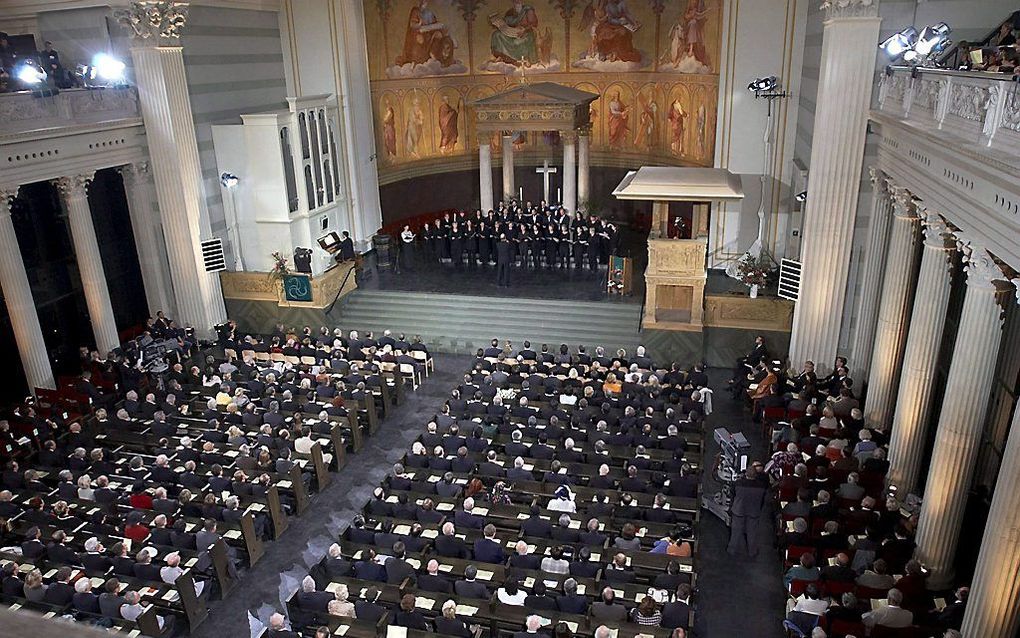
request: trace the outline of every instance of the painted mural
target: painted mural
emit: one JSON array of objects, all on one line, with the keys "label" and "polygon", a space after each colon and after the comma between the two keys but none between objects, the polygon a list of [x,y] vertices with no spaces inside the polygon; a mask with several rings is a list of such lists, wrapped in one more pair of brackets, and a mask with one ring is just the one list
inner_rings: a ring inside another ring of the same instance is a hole
[{"label": "painted mural", "polygon": [[[421,174],[461,167],[478,152],[470,102],[524,81],[554,81],[601,95],[591,106],[593,165],[646,162],[711,166],[714,147],[722,14],[721,0],[416,0],[365,0],[372,93],[376,111],[376,129],[380,176]],[[549,154],[561,144],[556,134],[512,133],[509,142],[523,154],[522,162]]]}]

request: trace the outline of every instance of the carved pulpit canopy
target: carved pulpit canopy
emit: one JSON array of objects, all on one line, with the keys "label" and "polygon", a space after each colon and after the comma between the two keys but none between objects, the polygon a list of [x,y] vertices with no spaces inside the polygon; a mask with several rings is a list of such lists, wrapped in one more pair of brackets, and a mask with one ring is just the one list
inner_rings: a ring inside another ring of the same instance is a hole
[{"label": "carved pulpit canopy", "polygon": [[613,195],[622,200],[711,202],[738,201],[744,198],[740,177],[725,169],[711,168],[677,167],[642,167],[638,170],[628,173],[614,191]]},{"label": "carved pulpit canopy", "polygon": [[541,82],[519,85],[470,103],[476,114],[476,127],[479,133],[490,133],[504,131],[559,131],[564,132],[584,130],[590,127],[590,105],[599,95],[550,82]]}]

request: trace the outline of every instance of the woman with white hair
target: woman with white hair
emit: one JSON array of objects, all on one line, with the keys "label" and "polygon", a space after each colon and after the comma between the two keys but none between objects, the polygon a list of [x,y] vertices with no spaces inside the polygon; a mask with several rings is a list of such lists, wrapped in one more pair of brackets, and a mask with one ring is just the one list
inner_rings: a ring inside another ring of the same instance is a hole
[{"label": "woman with white hair", "polygon": [[448,600],[442,604],[442,615],[435,618],[434,623],[437,634],[449,636],[457,636],[463,638],[468,638],[472,635],[464,621],[457,617],[456,612],[456,603],[452,600]]},{"label": "woman with white hair", "polygon": [[334,591],[335,599],[328,602],[327,610],[330,615],[351,618],[356,618],[356,613],[354,604],[349,601],[349,590],[347,585],[342,583],[337,585]]},{"label": "woman with white hair", "polygon": [[86,474],[84,474],[77,480],[78,492],[78,498],[84,500],[94,500],[94,491],[91,486],[92,482],[90,477]]}]

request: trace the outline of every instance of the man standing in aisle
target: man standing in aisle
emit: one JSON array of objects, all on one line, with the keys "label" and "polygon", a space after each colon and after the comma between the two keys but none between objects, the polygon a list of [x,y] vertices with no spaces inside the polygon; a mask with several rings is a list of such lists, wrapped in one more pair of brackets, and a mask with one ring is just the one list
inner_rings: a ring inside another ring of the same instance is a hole
[{"label": "man standing in aisle", "polygon": [[510,287],[510,271],[512,256],[512,246],[505,233],[501,233],[496,246],[497,260],[497,285],[503,287]]},{"label": "man standing in aisle", "polygon": [[764,507],[767,485],[759,476],[756,464],[751,464],[747,469],[744,475],[735,483],[733,499],[730,507],[731,523],[731,534],[727,551],[731,554],[736,554],[746,549],[746,554],[753,558],[758,554],[757,544],[759,532],[759,522]]}]

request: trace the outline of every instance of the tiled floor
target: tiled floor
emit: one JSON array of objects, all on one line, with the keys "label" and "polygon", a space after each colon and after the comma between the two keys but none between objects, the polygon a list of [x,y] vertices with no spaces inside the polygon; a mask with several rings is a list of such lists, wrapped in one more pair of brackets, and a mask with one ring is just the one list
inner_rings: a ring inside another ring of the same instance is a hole
[{"label": "tiled floor", "polygon": [[[218,638],[244,635],[242,627],[251,627],[254,636],[271,613],[284,608],[283,602],[296,589],[309,567],[319,561],[340,530],[346,527],[396,460],[407,450],[429,416],[436,413],[469,363],[469,357],[445,355],[436,357],[436,371],[382,426],[379,434],[368,439],[361,453],[349,456],[349,463],[302,517],[296,518],[280,541],[267,545],[266,554],[251,572],[244,575],[242,585],[225,600],[213,603],[209,617],[194,635],[198,638]],[[753,635],[757,638],[782,638],[780,625],[784,598],[778,556],[771,550],[771,530],[762,529],[761,554],[752,562],[728,555],[725,550],[728,537],[727,528],[709,513],[703,512],[701,531],[696,635],[700,638],[736,638]],[[718,393],[714,413],[709,417],[708,432],[715,428],[744,429],[759,458],[764,454],[763,444],[739,403],[732,402]],[[727,371],[713,370],[713,385],[723,387]],[[717,450],[711,442],[706,453],[707,465]],[[714,483],[706,476],[706,493],[715,492]]]}]

